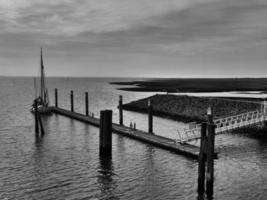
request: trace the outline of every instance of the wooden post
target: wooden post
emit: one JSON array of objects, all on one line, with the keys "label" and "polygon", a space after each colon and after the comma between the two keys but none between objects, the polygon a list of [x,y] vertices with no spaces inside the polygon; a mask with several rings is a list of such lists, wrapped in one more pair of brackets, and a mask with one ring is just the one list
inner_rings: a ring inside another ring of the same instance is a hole
[{"label": "wooden post", "polygon": [[55,88],[55,106],[57,109],[58,105],[58,90],[59,89]]},{"label": "wooden post", "polygon": [[153,133],[153,107],[150,99],[148,99],[148,131],[149,133]]},{"label": "wooden post", "polygon": [[40,124],[41,136],[44,136],[45,133],[42,121],[40,114],[40,113],[37,114],[39,123]]},{"label": "wooden post", "polygon": [[200,149],[198,161],[199,162],[198,171],[198,194],[202,196],[204,194],[205,190],[205,172],[206,152],[207,136],[206,131],[207,133],[207,123],[202,123],[201,126],[201,136]]},{"label": "wooden post", "polygon": [[207,112],[207,119],[208,123],[213,123],[213,112],[211,107],[208,107]]},{"label": "wooden post", "polygon": [[263,127],[267,127],[267,100],[265,99],[264,98],[263,105],[263,114],[264,116]]},{"label": "wooden post", "polygon": [[87,117],[89,114],[89,103],[88,96],[88,92],[85,92],[85,113]]},{"label": "wooden post", "polygon": [[72,89],[70,94],[71,106],[71,112],[74,112],[73,97],[73,91]]},{"label": "wooden post", "polygon": [[208,198],[210,198],[213,196],[213,192],[214,174],[214,152],[215,134],[215,127],[216,127],[213,121],[212,109],[210,107],[208,110],[208,123],[207,127],[208,131],[207,142],[207,175],[206,184],[206,193]]},{"label": "wooden post", "polygon": [[100,129],[99,146],[100,156],[105,156],[110,157],[112,154],[112,110],[103,110],[101,111],[100,112]]},{"label": "wooden post", "polygon": [[123,98],[121,94],[119,97],[119,124],[122,125],[123,125],[123,107],[122,109],[123,102]]},{"label": "wooden post", "polygon": [[34,100],[34,109],[35,123],[35,136],[38,137],[39,136],[39,132],[38,119],[38,111],[37,100]]}]

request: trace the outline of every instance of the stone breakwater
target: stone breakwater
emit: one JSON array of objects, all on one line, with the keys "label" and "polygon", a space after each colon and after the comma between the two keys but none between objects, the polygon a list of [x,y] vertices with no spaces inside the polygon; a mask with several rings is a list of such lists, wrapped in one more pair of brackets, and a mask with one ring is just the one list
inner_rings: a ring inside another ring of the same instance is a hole
[{"label": "stone breakwater", "polygon": [[235,115],[247,112],[261,109],[260,103],[243,101],[236,99],[217,98],[207,97],[197,97],[182,95],[171,95],[167,94],[161,95],[158,94],[153,96],[135,101],[129,103],[123,104],[123,109],[126,110],[138,112],[147,113],[147,103],[149,98],[152,103],[153,107],[153,111],[154,115],[167,118],[173,119],[178,121],[187,122],[195,121],[200,122],[206,120],[206,112],[208,107],[211,106],[213,109],[214,117],[215,119]]}]

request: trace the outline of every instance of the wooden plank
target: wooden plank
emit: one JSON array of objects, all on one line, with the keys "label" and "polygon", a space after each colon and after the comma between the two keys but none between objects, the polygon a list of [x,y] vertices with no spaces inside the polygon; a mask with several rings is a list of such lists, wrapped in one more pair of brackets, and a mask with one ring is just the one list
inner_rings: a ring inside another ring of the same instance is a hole
[{"label": "wooden plank", "polygon": [[[143,131],[131,128],[117,124],[113,123],[112,126],[112,131],[115,133],[134,139],[153,145],[169,151],[177,153],[194,159],[198,159],[199,151],[199,147],[188,144],[182,144],[176,143],[176,141],[175,140],[156,135],[153,135]],[[52,107],[52,112],[61,115],[87,123],[97,127],[101,126],[100,125],[100,120],[97,118],[95,118],[78,113],[69,111],[61,108]]]}]

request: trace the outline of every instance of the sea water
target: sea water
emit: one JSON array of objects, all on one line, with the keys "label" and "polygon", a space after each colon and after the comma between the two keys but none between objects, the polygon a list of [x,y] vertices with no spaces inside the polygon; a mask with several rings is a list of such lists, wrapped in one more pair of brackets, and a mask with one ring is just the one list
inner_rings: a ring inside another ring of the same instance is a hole
[{"label": "sea water", "polygon": [[[34,130],[34,119],[29,110],[35,96],[33,78],[18,78],[0,77],[0,199],[97,199],[129,199],[134,200],[151,199],[197,199],[197,175],[198,165],[196,161],[116,134],[113,135],[113,153],[111,161],[99,158],[98,150],[99,138],[99,129],[89,125],[58,115],[54,115],[43,118],[46,135],[41,139],[36,141]],[[215,161],[214,199],[266,199],[267,193],[267,139],[254,137],[253,133],[247,134],[230,134],[216,136],[216,148],[219,153],[219,159]],[[156,93],[129,92],[117,90],[117,86],[108,83],[115,81],[131,81],[131,79],[101,78],[47,78],[51,103],[54,104],[54,88],[58,88],[59,94],[59,106],[66,109],[70,109],[70,90],[74,90],[74,110],[84,114],[84,92],[89,92],[89,108],[98,118],[100,110],[107,109],[113,109],[113,121],[118,122],[118,106],[119,95],[123,95],[124,103],[155,94]],[[156,134],[172,138],[177,137],[177,129],[185,126],[183,123],[156,117],[154,123],[154,130]],[[147,130],[147,115],[124,111],[125,126],[135,122],[138,129]]]}]

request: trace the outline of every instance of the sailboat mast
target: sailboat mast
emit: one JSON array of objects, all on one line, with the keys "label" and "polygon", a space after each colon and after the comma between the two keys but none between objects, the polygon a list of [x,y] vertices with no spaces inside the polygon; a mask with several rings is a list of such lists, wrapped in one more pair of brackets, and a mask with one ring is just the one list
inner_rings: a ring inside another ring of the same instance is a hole
[{"label": "sailboat mast", "polygon": [[40,54],[41,58],[40,62],[42,63],[40,63],[41,67],[41,80],[40,78],[41,84],[41,98],[44,102],[45,98],[45,90],[44,75],[44,69],[43,60],[42,51],[42,47],[41,50],[41,56]]}]

